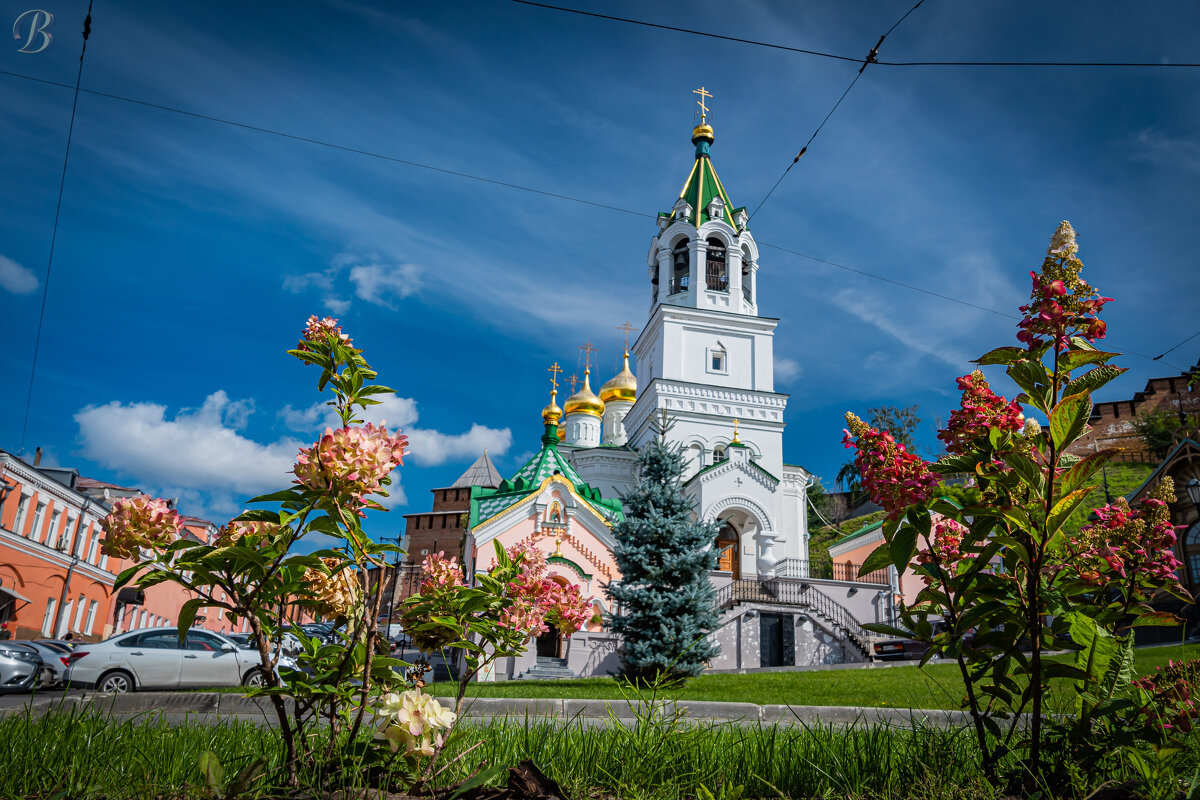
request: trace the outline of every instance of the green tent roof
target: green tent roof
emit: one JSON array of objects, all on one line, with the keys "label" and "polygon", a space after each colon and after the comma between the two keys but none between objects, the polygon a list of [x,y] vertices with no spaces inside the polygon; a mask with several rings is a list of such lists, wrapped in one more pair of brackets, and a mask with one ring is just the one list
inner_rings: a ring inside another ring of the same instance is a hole
[{"label": "green tent roof", "polygon": [[688,221],[697,227],[709,220],[708,207],[714,198],[720,197],[725,206],[724,221],[736,227],[733,221],[735,212],[743,209],[734,206],[721,182],[711,161],[710,146],[713,140],[711,130],[708,126],[703,125],[695,129],[692,141],[695,145],[695,162],[679,196],[691,206],[692,213]]},{"label": "green tent roof", "polygon": [[509,479],[502,481],[498,488],[472,487],[471,506],[468,526],[473,527],[512,506],[537,490],[546,479],[556,474],[561,476],[572,485],[573,489],[604,519],[611,524],[624,519],[620,500],[603,498],[599,490],[587,485],[570,463],[557,448],[556,425],[546,425],[546,433],[542,438],[542,448]]}]

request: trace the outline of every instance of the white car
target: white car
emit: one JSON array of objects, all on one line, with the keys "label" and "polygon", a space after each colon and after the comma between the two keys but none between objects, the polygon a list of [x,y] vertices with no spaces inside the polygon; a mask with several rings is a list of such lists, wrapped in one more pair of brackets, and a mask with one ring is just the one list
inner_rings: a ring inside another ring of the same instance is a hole
[{"label": "white car", "polygon": [[[199,629],[190,629],[182,645],[176,628],[149,628],[123,633],[96,644],[80,644],[70,655],[65,681],[74,688],[94,688],[104,692],[125,692],[143,689],[162,689],[186,687],[263,686],[265,679],[258,653],[242,649],[221,634]],[[280,666],[294,666],[290,659],[280,658]]]}]

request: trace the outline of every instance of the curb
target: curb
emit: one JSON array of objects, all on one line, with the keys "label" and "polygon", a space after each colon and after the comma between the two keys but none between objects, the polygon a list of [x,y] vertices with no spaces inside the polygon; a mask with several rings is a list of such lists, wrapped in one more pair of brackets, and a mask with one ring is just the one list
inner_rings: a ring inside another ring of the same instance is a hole
[{"label": "curb", "polygon": [[[782,725],[859,725],[863,724],[960,726],[970,724],[966,712],[949,710],[860,707],[853,706],[759,705],[751,703],[685,700],[665,703],[658,714],[679,712],[686,722],[769,726]],[[273,723],[276,711],[268,698],[213,692],[140,692],[119,695],[87,693],[75,696],[34,696],[22,705],[0,710],[0,718],[28,711],[42,714],[54,711],[83,710],[122,716],[161,714],[183,719],[195,714],[216,722],[226,718]],[[626,700],[467,697],[463,718],[478,720],[544,719],[551,721],[579,721],[592,724],[614,721],[624,725],[652,715],[650,705]]]}]

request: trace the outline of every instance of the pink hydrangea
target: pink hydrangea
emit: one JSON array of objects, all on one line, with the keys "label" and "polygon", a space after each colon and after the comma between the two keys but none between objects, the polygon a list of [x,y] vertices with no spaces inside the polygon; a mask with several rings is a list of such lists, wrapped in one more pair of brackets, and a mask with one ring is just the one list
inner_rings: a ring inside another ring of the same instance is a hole
[{"label": "pink hydrangea", "polygon": [[1138,509],[1133,509],[1123,497],[1095,512],[1096,522],[1083,527],[1073,542],[1075,553],[1070,565],[1084,581],[1105,585],[1116,577],[1138,595],[1150,594],[1156,588],[1173,586],[1178,583],[1177,571],[1184,565],[1175,555],[1176,534],[1170,520],[1167,501],[1174,497],[1173,479],[1165,476]]},{"label": "pink hydrangea", "polygon": [[113,557],[132,558],[137,556],[141,548],[166,547],[175,541],[182,530],[182,520],[166,500],[140,495],[132,498],[122,498],[115,501],[110,512],[102,522],[104,536],[102,540],[102,553]]},{"label": "pink hydrangea", "polygon": [[254,521],[234,520],[220,528],[213,543],[218,546],[229,546],[235,544],[246,536],[263,536],[274,537],[279,535],[285,528],[279,524],[263,521]]},{"label": "pink hydrangea", "polygon": [[952,411],[946,429],[938,432],[938,438],[946,443],[946,451],[951,454],[967,453],[982,440],[986,440],[990,429],[994,428],[1015,433],[1023,429],[1025,422],[1020,405],[1015,401],[1009,401],[993,392],[982,372],[977,370],[956,380],[962,392],[960,408]]},{"label": "pink hydrangea", "polygon": [[[929,547],[918,552],[916,559],[917,563],[929,565],[936,564],[949,574],[953,574],[955,565],[963,559],[961,548],[963,539],[967,531],[964,526],[952,519],[942,518],[935,525],[933,531],[933,539]],[[931,577],[923,575],[922,580],[929,586],[934,582]]]},{"label": "pink hydrangea", "polygon": [[845,447],[857,449],[855,461],[863,485],[872,499],[886,510],[888,519],[899,519],[909,507],[926,502],[943,476],[930,470],[930,464],[915,454],[911,453],[889,433],[872,428],[851,412],[845,416],[848,425],[843,441]]},{"label": "pink hydrangea", "polygon": [[463,586],[462,569],[453,555],[447,559],[442,551],[438,553],[427,555],[422,564],[422,576],[420,592],[427,593]]},{"label": "pink hydrangea", "polygon": [[327,345],[331,340],[348,346],[352,344],[350,337],[342,332],[337,319],[329,317],[321,319],[314,315],[308,319],[297,349],[307,351],[312,349],[311,345]]},{"label": "pink hydrangea", "polygon": [[582,597],[578,586],[561,583],[552,572],[547,572],[546,556],[527,543],[520,543],[509,548],[506,552],[511,559],[521,558],[519,575],[508,585],[509,604],[501,614],[500,626],[528,636],[549,632],[548,623],[554,624],[561,634],[568,635],[581,629],[592,617],[592,601]]},{"label": "pink hydrangea", "polygon": [[402,463],[408,437],[398,434],[390,435],[385,427],[368,424],[335,429],[327,428],[322,438],[311,447],[301,449],[294,468],[296,482],[309,489],[360,501],[381,489],[383,479]]},{"label": "pink hydrangea", "polygon": [[1033,349],[1049,338],[1060,348],[1068,346],[1070,337],[1077,335],[1094,341],[1106,335],[1106,323],[1097,318],[1105,304],[1113,299],[1108,297],[1100,297],[1090,285],[1079,276],[1084,265],[1077,257],[1078,247],[1075,240],[1075,232],[1070,223],[1063,220],[1053,236],[1040,273],[1031,272],[1032,290],[1029,304],[1020,307],[1023,317],[1019,324],[1018,339]]},{"label": "pink hydrangea", "polygon": [[1200,717],[1200,710],[1193,695],[1200,682],[1200,659],[1177,663],[1170,659],[1166,670],[1159,666],[1152,674],[1133,680],[1131,685],[1145,692],[1146,705],[1141,710],[1145,722],[1148,727],[1164,732],[1179,731],[1186,734],[1192,730],[1194,720]]}]

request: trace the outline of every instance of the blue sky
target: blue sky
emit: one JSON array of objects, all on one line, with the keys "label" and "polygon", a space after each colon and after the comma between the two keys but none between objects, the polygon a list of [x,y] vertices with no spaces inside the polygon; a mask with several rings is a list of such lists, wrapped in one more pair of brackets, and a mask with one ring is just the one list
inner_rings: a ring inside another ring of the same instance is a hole
[{"label": "blue sky", "polygon": [[[293,454],[320,426],[313,372],[284,355],[310,313],[337,314],[397,395],[386,411],[415,441],[392,513],[371,523],[377,535],[394,535],[404,512],[429,508],[428,489],[448,484],[486,447],[507,474],[537,445],[549,362],[575,367],[582,342],[596,343],[600,382],[618,368],[622,322],[644,323],[650,302],[644,262],[654,221],[85,94],[79,100],[25,450],[92,475],[180,497],[183,511],[221,519],[245,496],[284,483]],[[871,67],[751,226],[762,247],[761,311],[779,317],[777,389],[790,393],[785,457],[830,480],[847,455],[839,443],[843,410],[920,403],[925,448],[934,447],[933,420],[955,404],[954,380],[980,352],[1013,341],[1014,321],[828,267],[765,246],[788,247],[1016,315],[1052,231],[1063,217],[1076,225],[1089,280],[1117,301],[1105,309],[1113,348],[1156,354],[1198,329],[1195,222],[1200,216],[1200,70]],[[126,4],[97,0],[82,86],[652,214],[670,207],[690,167],[695,87],[713,92],[714,162],[735,204],[755,207],[852,77],[857,65],[503,3],[371,4],[357,2]],[[1195,61],[1200,8],[1188,2],[1154,4],[1152,14],[1121,3],[957,3],[929,0],[886,41],[880,58]],[[5,322],[0,448],[18,450],[71,100],[66,89],[0,75],[0,316]],[[860,57],[911,3],[578,3],[575,7]],[[0,44],[0,69],[73,82],[84,1],[53,0],[55,44],[34,56]],[[1129,372],[1104,395],[1124,398],[1171,367],[1128,356]],[[1195,340],[1166,358],[1179,367],[1196,363]],[[7,26],[30,4],[0,0]]]}]

